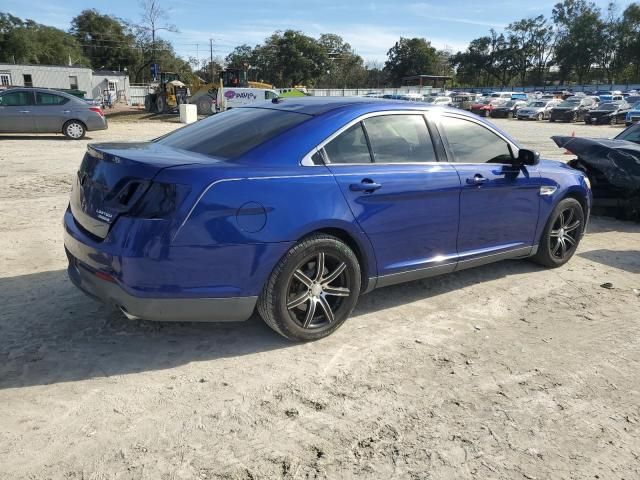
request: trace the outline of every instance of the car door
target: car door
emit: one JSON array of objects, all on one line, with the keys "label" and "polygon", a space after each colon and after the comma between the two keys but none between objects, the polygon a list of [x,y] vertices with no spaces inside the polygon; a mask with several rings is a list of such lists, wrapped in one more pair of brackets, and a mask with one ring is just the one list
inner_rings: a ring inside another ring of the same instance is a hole
[{"label": "car door", "polygon": [[454,167],[444,162],[437,162],[438,143],[435,148],[424,116],[421,112],[391,113],[369,115],[344,129],[324,144],[320,151],[335,178],[357,221],[374,246],[380,286],[427,276],[431,273],[444,273],[455,269],[460,182]]},{"label": "car door", "polygon": [[438,123],[450,160],[459,174],[461,183],[460,206],[460,226],[457,240],[460,268],[483,262],[483,258],[498,255],[513,256],[528,254],[534,244],[539,211],[541,178],[536,166],[515,167],[512,162],[512,153],[517,155],[517,147],[501,134],[484,123],[468,118],[448,114],[440,116]]},{"label": "car door", "polygon": [[0,95],[0,132],[26,133],[35,132],[35,122],[32,111],[33,107],[33,92],[26,90],[19,90],[17,91],[8,91]]},{"label": "car door", "polygon": [[36,127],[37,131],[41,133],[60,133],[65,122],[71,118],[72,110],[71,100],[64,96],[46,92],[35,91],[35,105],[33,109]]}]

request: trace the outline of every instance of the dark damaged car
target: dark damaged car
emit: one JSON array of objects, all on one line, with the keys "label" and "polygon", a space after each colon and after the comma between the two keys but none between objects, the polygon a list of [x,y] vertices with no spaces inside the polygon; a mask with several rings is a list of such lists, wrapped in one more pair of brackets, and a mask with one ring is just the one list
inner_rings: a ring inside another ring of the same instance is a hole
[{"label": "dark damaged car", "polygon": [[586,113],[596,106],[596,100],[592,97],[581,97],[573,96],[563,101],[551,110],[549,121],[552,122],[558,121],[569,122],[574,122],[583,120]]},{"label": "dark damaged car", "polygon": [[585,124],[613,124],[624,123],[626,114],[629,111],[630,107],[626,102],[612,102],[608,103],[602,103],[595,108],[585,113],[584,118]]},{"label": "dark damaged car", "polygon": [[585,138],[566,136],[557,136],[551,137],[557,145],[575,154],[577,158],[567,162],[570,166],[584,172],[591,183],[594,200],[594,213],[611,214],[620,219],[640,221],[640,123],[628,128],[613,139],[597,138]]}]

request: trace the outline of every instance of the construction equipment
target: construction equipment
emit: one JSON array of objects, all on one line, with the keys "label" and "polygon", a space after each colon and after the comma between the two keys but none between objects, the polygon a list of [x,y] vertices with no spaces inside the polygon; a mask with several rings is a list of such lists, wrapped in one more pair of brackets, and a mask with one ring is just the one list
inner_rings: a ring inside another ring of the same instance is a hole
[{"label": "construction equipment", "polygon": [[171,110],[177,109],[180,104],[187,103],[188,93],[187,87],[180,79],[179,74],[172,72],[162,72],[160,75],[160,82],[156,85],[152,85],[153,91],[145,96],[145,110],[149,112],[165,113]]},{"label": "construction equipment", "polygon": [[[265,90],[273,90],[273,86],[268,83],[248,81],[247,76],[247,70],[244,68],[226,68],[221,72],[220,77],[223,89],[229,89],[237,94],[237,99],[243,104],[258,100],[270,99],[278,94],[274,91],[269,94],[257,94],[256,89]],[[199,114],[205,115],[214,113],[219,110],[222,103],[219,93],[220,81],[205,84],[193,89],[195,92],[189,99],[189,103],[197,105]],[[236,107],[234,100],[236,99],[235,94],[232,98],[226,97],[226,103],[233,103]]]}]

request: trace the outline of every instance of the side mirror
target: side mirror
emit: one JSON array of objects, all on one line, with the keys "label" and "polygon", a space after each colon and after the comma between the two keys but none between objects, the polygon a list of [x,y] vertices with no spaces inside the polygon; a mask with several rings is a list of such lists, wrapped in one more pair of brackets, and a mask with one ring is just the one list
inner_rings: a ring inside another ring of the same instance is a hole
[{"label": "side mirror", "polygon": [[528,165],[538,165],[540,158],[540,154],[534,150],[524,149],[520,148],[518,152],[518,156],[515,163],[521,166]]}]

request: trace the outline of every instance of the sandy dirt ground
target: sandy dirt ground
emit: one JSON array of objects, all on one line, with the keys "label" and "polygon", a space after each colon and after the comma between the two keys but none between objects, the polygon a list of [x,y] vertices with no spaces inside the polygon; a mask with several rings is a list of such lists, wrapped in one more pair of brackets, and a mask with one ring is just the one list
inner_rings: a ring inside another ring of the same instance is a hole
[{"label": "sandy dirt ground", "polygon": [[[158,122],[112,122],[109,131],[92,133],[91,138],[73,143],[56,136],[0,137],[0,479],[301,479],[306,478],[509,479],[640,479],[640,225],[595,217],[574,259],[562,269],[546,270],[526,261],[508,261],[441,277],[382,289],[362,297],[351,319],[329,339],[296,346],[277,336],[256,317],[242,324],[166,324],[127,320],[81,294],[66,278],[61,222],[72,178],[88,142],[119,139],[144,140],[166,133],[178,125]],[[544,156],[567,159],[548,138],[555,133],[612,137],[621,128],[506,121],[495,122]]]}]

